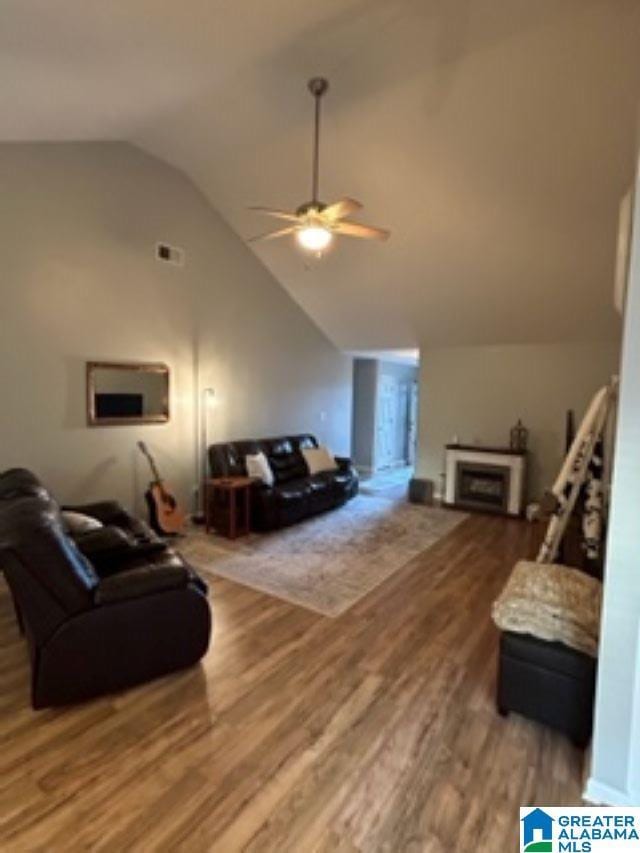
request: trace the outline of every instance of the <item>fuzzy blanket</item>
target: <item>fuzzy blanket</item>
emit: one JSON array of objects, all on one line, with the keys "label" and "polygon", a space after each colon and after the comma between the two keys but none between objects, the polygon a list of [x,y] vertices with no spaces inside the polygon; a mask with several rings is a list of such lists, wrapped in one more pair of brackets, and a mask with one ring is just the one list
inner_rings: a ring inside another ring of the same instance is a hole
[{"label": "fuzzy blanket", "polygon": [[499,597],[493,605],[492,616],[497,627],[502,630],[530,634],[540,639],[559,642],[597,658],[602,586],[599,581],[576,569],[560,565],[519,561]]}]

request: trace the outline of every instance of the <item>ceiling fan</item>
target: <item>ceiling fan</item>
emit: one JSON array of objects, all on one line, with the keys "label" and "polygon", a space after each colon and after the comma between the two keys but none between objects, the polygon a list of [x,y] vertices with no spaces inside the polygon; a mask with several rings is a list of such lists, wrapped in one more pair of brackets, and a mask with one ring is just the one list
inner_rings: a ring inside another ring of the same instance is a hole
[{"label": "ceiling fan", "polygon": [[387,230],[350,221],[346,218],[362,209],[362,204],[354,199],[346,197],[328,205],[318,199],[319,175],[319,148],[321,100],[329,88],[328,81],[324,78],[316,77],[309,80],[308,87],[315,100],[315,115],[313,143],[312,200],[299,206],[294,213],[266,207],[249,207],[250,210],[268,215],[290,223],[286,227],[250,238],[249,242],[268,240],[294,234],[298,242],[302,247],[319,255],[329,246],[335,234],[368,239],[386,240],[391,233]]}]

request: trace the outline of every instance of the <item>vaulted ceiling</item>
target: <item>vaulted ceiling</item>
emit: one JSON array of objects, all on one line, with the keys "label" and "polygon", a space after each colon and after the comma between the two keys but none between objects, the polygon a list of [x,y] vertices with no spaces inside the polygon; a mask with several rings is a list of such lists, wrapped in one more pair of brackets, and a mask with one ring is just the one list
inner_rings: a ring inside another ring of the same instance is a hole
[{"label": "vaulted ceiling", "polygon": [[311,100],[305,82],[316,73],[330,77],[331,89],[326,99],[322,147],[321,197],[327,201],[349,194],[366,204],[361,220],[392,229],[391,241],[381,245],[344,238],[321,261],[309,260],[288,239],[251,246],[263,263],[337,344],[348,349],[399,348],[439,344],[576,340],[613,337],[619,331],[611,300],[618,203],[632,177],[640,88],[640,2],[629,0],[328,0],[316,4],[289,0],[216,0],[99,2],[95,0],[4,0],[0,7],[0,140],[128,140],[185,171],[243,239],[272,224],[246,209],[251,203],[293,208],[310,197]]}]

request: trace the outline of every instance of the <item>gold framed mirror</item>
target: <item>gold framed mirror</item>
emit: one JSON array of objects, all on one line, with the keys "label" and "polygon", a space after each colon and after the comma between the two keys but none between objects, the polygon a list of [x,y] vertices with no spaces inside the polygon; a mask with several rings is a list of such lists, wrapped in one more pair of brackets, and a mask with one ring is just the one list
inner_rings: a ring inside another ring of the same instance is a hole
[{"label": "gold framed mirror", "polygon": [[87,398],[87,423],[91,426],[146,424],[160,424],[169,422],[169,369],[167,364],[135,362],[124,363],[116,362],[88,362],[86,376]]}]

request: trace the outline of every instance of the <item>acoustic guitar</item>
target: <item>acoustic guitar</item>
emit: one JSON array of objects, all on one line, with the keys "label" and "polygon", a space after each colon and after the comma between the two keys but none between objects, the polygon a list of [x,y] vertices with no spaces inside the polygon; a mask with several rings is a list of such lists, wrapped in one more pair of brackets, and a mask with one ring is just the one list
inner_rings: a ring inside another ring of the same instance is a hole
[{"label": "acoustic guitar", "polygon": [[153,477],[145,494],[145,498],[149,509],[150,523],[154,530],[161,535],[175,535],[183,531],[185,520],[185,514],[179,506],[175,498],[168,489],[160,475],[155,462],[145,443],[139,440],[138,447],[149,463]]}]

